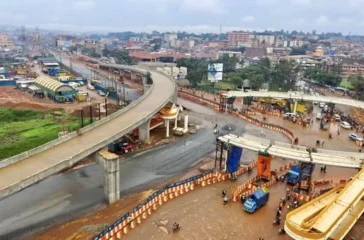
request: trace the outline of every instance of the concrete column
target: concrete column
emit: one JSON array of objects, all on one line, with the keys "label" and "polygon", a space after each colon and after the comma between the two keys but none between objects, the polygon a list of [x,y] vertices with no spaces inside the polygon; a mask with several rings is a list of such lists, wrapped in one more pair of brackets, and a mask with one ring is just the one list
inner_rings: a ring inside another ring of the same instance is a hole
[{"label": "concrete column", "polygon": [[176,85],[174,93],[172,96],[170,101],[174,104],[177,104],[178,93],[178,89]]},{"label": "concrete column", "polygon": [[294,100],[294,106],[293,113],[296,113],[297,109],[298,102],[296,101],[298,100]]},{"label": "concrete column", "polygon": [[188,130],[188,115],[185,115],[184,118],[184,131],[187,132]]},{"label": "concrete column", "polygon": [[110,205],[120,199],[120,162],[119,158],[120,157],[115,154],[111,153],[106,150],[102,150],[94,154],[95,159],[97,163],[98,163],[103,167],[104,173],[104,193],[107,200]]},{"label": "concrete column", "polygon": [[177,115],[175,119],[174,129],[178,128],[177,127]]},{"label": "concrete column", "polygon": [[166,119],[166,138],[169,138],[169,119]]},{"label": "concrete column", "polygon": [[150,137],[150,125],[151,119],[148,120],[144,123],[140,125],[138,129],[139,131],[139,141],[140,141],[144,142],[149,141]]}]

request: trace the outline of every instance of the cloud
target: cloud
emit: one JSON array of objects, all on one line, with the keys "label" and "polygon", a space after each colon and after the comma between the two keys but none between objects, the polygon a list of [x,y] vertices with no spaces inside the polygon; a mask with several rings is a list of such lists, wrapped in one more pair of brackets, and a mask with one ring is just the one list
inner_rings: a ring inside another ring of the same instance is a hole
[{"label": "cloud", "polygon": [[312,2],[310,1],[312,0],[291,0],[291,2],[293,5],[302,6],[310,6]]},{"label": "cloud", "polygon": [[324,15],[319,16],[316,20],[316,23],[320,25],[327,25],[329,22],[330,21],[328,17]]},{"label": "cloud", "polygon": [[28,17],[24,14],[19,13],[14,15],[14,19],[20,21],[24,20]]},{"label": "cloud", "polygon": [[252,22],[256,19],[254,18],[256,17],[252,16],[248,15],[250,16],[246,16],[241,19],[242,22],[245,23]]},{"label": "cloud", "polygon": [[222,0],[180,0],[181,8],[184,10],[199,11],[215,13],[225,13],[227,10],[224,5]]},{"label": "cloud", "polygon": [[354,22],[353,19],[345,17],[340,17],[337,21],[338,24],[350,24]]},{"label": "cloud", "polygon": [[95,2],[94,4],[93,0],[77,0],[72,3],[72,8],[76,10],[87,10],[91,9],[95,7]]}]

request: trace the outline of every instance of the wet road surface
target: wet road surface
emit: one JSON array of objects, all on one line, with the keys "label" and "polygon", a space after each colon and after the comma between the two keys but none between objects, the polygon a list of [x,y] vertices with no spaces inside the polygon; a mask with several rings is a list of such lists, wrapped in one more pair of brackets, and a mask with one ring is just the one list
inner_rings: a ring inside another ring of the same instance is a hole
[{"label": "wet road surface", "polygon": [[[82,214],[92,207],[104,205],[102,168],[95,164],[81,169],[53,176],[1,201],[0,216],[0,239],[18,239],[26,234],[38,231],[52,224],[56,221],[66,221]],[[197,133],[165,146],[132,156],[128,160],[121,163],[121,194],[125,194],[143,189],[176,174],[187,171],[191,165],[195,164],[204,156],[215,151],[213,129],[200,129]],[[180,99],[178,100],[182,104],[193,111],[190,115],[191,120],[206,128],[212,128],[216,123],[221,127],[231,125],[236,134],[246,133],[259,136],[261,129],[229,115],[219,114],[205,107]],[[264,130],[267,138],[285,142],[289,141],[282,134],[267,130]],[[256,154],[246,151],[243,159],[248,162],[255,159]],[[307,137],[304,132],[300,138],[313,142],[315,138]],[[294,130],[300,126],[293,126]]]}]

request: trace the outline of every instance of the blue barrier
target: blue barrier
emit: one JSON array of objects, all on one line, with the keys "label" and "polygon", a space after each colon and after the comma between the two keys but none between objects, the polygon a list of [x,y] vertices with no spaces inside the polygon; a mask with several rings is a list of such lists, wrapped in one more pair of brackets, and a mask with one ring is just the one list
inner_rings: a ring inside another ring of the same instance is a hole
[{"label": "blue barrier", "polygon": [[16,86],[16,81],[14,80],[1,80],[0,82],[0,86]]},{"label": "blue barrier", "polygon": [[96,84],[92,85],[94,86],[96,90],[99,90],[105,93],[106,95],[109,92],[108,97],[114,100],[118,101],[119,99],[119,98],[116,92],[111,92],[110,93],[107,89],[100,85]]},{"label": "blue barrier", "polygon": [[[196,180],[205,176],[213,172],[215,170],[213,169],[210,170],[202,174],[197,175],[171,184],[169,184],[165,186],[153,193],[149,195],[145,201],[141,204],[140,204],[133,208],[132,213],[138,212],[141,207],[151,201],[164,191],[171,188],[182,185],[186,183],[196,181]],[[111,225],[107,227],[96,236],[91,239],[95,240],[99,240],[117,226],[125,220],[131,215],[128,211],[126,214],[125,214]]]}]

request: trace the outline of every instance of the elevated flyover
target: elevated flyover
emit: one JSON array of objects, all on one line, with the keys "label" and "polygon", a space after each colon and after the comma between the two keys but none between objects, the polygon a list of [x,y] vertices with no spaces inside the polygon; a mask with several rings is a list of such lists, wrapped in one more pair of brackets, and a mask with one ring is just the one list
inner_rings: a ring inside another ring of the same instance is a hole
[{"label": "elevated flyover", "polygon": [[313,95],[305,94],[301,92],[280,92],[260,91],[228,91],[222,95],[228,98],[233,97],[239,98],[246,97],[251,97],[274,98],[287,99],[300,100],[318,102],[322,102],[338,104],[364,109],[364,102],[356,100],[344,98],[325,96],[317,96]]},{"label": "elevated flyover", "polygon": [[[0,162],[0,199],[18,191],[47,177],[73,165],[84,158],[94,153],[137,127],[144,126],[149,127],[150,119],[164,106],[175,98],[176,94],[176,90],[175,81],[170,77],[161,73],[153,71],[150,71],[153,83],[149,90],[141,97],[125,108],[76,132],[71,133],[67,136],[29,151]],[[115,65],[110,65],[110,68],[122,69],[135,72],[145,76],[146,70],[141,69],[129,66]]]},{"label": "elevated flyover", "polygon": [[267,150],[268,153],[274,156],[295,160],[303,162],[311,162],[316,164],[320,164],[343,167],[354,168],[362,168],[364,161],[364,154],[355,152],[331,151],[332,150],[317,149],[317,153],[309,153],[306,149],[306,147],[289,144],[276,141],[273,141],[248,135],[237,136],[232,134],[227,135],[218,137],[220,141],[254,151],[263,151]]},{"label": "elevated flyover", "polygon": [[315,239],[319,240],[330,239],[339,240],[343,239],[363,213],[364,211],[364,169],[362,169],[355,177],[345,185],[340,185],[319,197],[288,213],[285,222],[285,229],[288,235],[295,239],[300,240]]}]

